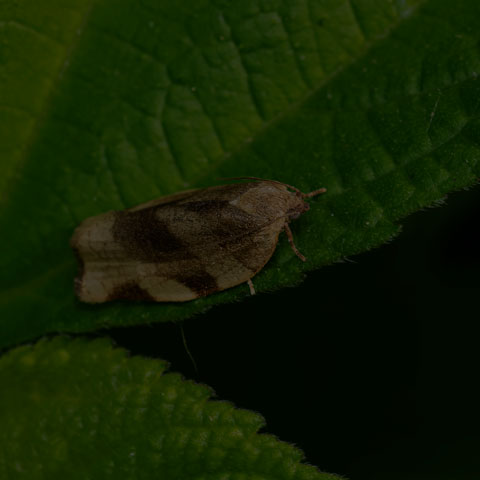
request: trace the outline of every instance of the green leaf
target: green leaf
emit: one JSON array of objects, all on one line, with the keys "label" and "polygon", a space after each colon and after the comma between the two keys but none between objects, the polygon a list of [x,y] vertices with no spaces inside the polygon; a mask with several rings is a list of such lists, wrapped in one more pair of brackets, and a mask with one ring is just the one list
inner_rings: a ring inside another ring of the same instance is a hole
[{"label": "green leaf", "polygon": [[0,478],[5,479],[17,478],[40,479],[65,478],[123,478],[199,479],[203,478],[332,480],[339,477],[319,472],[316,468],[299,463],[304,457],[299,450],[268,435],[256,433],[265,423],[260,416],[252,412],[236,409],[229,403],[209,400],[211,392],[207,387],[182,380],[178,374],[165,374],[165,362],[135,357],[129,359],[123,350],[111,348],[108,342],[57,338],[52,341],[41,341],[35,346],[21,347],[10,352],[0,360],[0,384],[7,387],[0,397]]},{"label": "green leaf", "polygon": [[399,219],[440,199],[446,192],[473,184],[479,175],[480,139],[479,1],[473,0],[447,1],[324,0],[206,1],[147,0],[44,2],[5,0],[0,6],[0,97],[2,169],[0,211],[0,342],[7,345],[53,331],[83,331],[102,327],[186,318],[219,303],[242,299],[249,295],[246,285],[183,305],[114,304],[90,307],[75,301],[72,284],[77,265],[67,242],[75,226],[85,217],[128,206],[186,188],[218,184],[218,177],[252,175],[284,181],[306,191],[325,186],[328,194],[313,200],[311,210],[291,226],[298,246],[309,260],[304,264],[296,258],[283,237],[272,261],[254,280],[257,291],[266,291],[299,282],[304,272],[386,242],[399,231]]}]

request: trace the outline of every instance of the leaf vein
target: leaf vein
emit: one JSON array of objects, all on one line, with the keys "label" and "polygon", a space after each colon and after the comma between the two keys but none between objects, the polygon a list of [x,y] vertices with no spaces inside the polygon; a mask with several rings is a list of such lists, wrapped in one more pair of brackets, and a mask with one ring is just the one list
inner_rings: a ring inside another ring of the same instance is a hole
[{"label": "leaf vein", "polygon": [[264,121],[266,121],[266,115],[259,99],[256,92],[252,82],[251,75],[246,65],[242,54],[240,49],[238,40],[235,35],[234,31],[232,27],[227,20],[225,15],[223,15],[223,12],[219,11],[219,15],[224,24],[229,30],[229,35],[233,45],[236,51],[238,60],[241,67],[244,73],[251,100],[254,107],[259,117]]},{"label": "leaf vein", "polygon": [[298,54],[293,44],[291,37],[291,33],[288,29],[282,14],[279,11],[278,16],[284,32],[288,47],[294,60],[300,77],[302,81],[307,88],[312,88],[312,85],[306,73],[304,65],[301,58],[299,58]]},{"label": "leaf vein", "polygon": [[29,133],[21,151],[20,158],[16,161],[16,166],[10,173],[9,182],[0,202],[5,201],[9,196],[8,191],[13,189],[15,175],[15,171],[19,169],[21,164],[25,163],[28,156],[33,147],[35,140],[39,134],[39,132],[46,120],[48,111],[50,107],[55,91],[54,86],[62,80],[64,74],[70,63],[70,59],[82,36],[82,34],[93,10],[95,0],[90,0],[90,4],[86,8],[80,21],[76,33],[71,44],[66,46],[64,55],[62,59],[59,63],[59,67],[57,72],[52,78],[50,91],[45,98],[43,104]]}]

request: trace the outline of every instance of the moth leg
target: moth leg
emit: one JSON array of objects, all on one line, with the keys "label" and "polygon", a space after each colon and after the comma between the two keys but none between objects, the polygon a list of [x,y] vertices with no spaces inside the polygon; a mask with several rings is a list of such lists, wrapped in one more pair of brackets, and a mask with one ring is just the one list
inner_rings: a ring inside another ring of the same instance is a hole
[{"label": "moth leg", "polygon": [[291,247],[294,252],[301,260],[305,262],[306,258],[300,253],[294,243],[293,236],[290,228],[287,222],[286,222],[284,226],[284,229]]},{"label": "moth leg", "polygon": [[250,291],[250,293],[252,296],[256,294],[256,292],[252,281],[250,280],[252,279],[248,279],[247,283],[249,287]]}]

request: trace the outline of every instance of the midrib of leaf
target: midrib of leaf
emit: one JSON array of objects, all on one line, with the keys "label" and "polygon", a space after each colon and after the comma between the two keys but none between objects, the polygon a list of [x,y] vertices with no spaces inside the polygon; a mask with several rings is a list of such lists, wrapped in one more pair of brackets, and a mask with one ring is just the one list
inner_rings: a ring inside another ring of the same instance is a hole
[{"label": "midrib of leaf", "polygon": [[[350,60],[327,76],[308,92],[296,101],[291,103],[287,108],[269,120],[265,121],[255,134],[257,137],[266,133],[269,129],[273,128],[295,112],[299,110],[324,87],[331,82],[343,72],[368,54],[372,48],[376,47],[383,41],[389,38],[394,31],[407,20],[421,7],[430,0],[422,0],[414,7],[409,10],[407,14],[399,17],[383,35],[376,37],[375,41],[366,42],[362,51],[355,57],[350,57]],[[237,147],[226,153],[215,162],[210,163],[203,173],[192,181],[193,185],[199,184],[212,177],[212,174],[225,162],[230,158],[234,157],[248,149],[252,142],[251,137],[247,137],[243,142],[239,143]],[[355,13],[354,17],[358,24],[359,24],[357,15]],[[363,28],[359,27],[363,35]]]},{"label": "midrib of leaf", "polygon": [[[72,30],[73,32],[71,44],[65,45],[64,54],[59,63],[58,69],[56,73],[52,75],[52,80],[50,85],[50,89],[46,94],[42,105],[39,112],[36,116],[36,120],[32,124],[30,131],[27,135],[26,141],[20,149],[20,153],[17,160],[10,170],[8,177],[4,179],[5,183],[0,201],[5,204],[8,201],[10,192],[15,188],[15,180],[21,176],[16,174],[20,168],[27,162],[32,149],[44,123],[47,119],[50,106],[58,86],[70,64],[70,60],[75,50],[81,39],[82,34],[90,17],[96,0],[90,0],[90,3],[86,3],[84,12],[78,24]],[[39,35],[39,31],[35,30],[36,34]]]}]

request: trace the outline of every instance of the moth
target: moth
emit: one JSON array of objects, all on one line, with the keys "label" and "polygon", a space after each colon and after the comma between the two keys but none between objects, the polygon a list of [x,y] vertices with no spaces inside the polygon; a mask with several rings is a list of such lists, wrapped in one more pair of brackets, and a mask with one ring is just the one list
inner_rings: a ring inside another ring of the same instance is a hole
[{"label": "moth", "polygon": [[249,177],[240,177],[231,180],[248,179],[252,181],[184,191],[159,198],[123,211],[112,211],[86,219],[76,229],[70,241],[79,261],[79,272],[75,282],[75,291],[80,300],[89,303],[99,303],[119,299],[165,302],[185,302],[247,282],[254,294],[251,278],[260,271],[272,256],[278,241],[279,234],[284,231],[295,254],[305,262],[305,257],[296,249],[289,223],[308,210],[310,205],[304,199],[326,192],[324,188],[305,194],[295,187],[276,181]]}]

